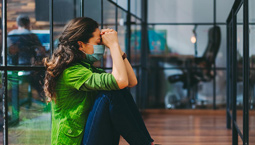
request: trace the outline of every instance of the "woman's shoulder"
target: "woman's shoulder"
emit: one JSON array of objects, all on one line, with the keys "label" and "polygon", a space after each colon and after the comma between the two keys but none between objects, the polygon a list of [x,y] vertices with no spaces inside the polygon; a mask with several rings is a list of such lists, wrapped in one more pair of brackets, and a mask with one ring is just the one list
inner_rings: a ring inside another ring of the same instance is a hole
[{"label": "woman's shoulder", "polygon": [[71,70],[75,69],[73,70],[78,69],[87,69],[91,70],[91,64],[88,63],[83,61],[78,61],[74,62],[68,65],[66,69],[65,70],[65,71],[68,70],[66,71]]},{"label": "woman's shoulder", "polygon": [[76,61],[78,62],[74,62],[69,65],[68,66],[64,71],[64,73],[76,72],[80,71],[79,72],[91,71],[93,73],[105,73],[105,70],[101,69],[102,68],[97,68],[94,66],[93,65],[93,64],[86,61]]}]

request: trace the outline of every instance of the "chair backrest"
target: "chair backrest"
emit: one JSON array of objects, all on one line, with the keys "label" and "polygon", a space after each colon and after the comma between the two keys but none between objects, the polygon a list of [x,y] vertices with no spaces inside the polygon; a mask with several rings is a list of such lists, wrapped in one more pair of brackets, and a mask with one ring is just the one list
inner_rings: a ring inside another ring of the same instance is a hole
[{"label": "chair backrest", "polygon": [[206,49],[203,55],[203,58],[207,60],[206,61],[210,63],[211,64],[213,64],[216,58],[217,54],[218,53],[221,41],[221,31],[219,26],[215,26],[209,29],[208,38],[208,44]]}]

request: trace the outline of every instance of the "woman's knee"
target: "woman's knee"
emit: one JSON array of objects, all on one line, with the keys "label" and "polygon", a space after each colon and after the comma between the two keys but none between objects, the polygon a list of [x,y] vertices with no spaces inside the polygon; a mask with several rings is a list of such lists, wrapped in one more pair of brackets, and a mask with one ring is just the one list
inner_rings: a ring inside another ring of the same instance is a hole
[{"label": "woman's knee", "polygon": [[124,94],[123,90],[112,90],[110,91],[101,91],[98,93],[98,97],[104,97],[109,99],[110,101],[115,100],[124,99]]}]

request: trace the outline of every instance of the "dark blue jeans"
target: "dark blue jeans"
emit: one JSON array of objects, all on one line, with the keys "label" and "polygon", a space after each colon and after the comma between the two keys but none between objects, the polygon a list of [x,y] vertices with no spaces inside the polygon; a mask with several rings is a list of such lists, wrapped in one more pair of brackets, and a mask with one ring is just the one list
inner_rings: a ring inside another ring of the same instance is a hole
[{"label": "dark blue jeans", "polygon": [[150,145],[154,141],[151,137],[144,123],[141,115],[134,101],[132,96],[126,87],[125,89],[113,91],[100,91],[97,96],[95,102],[91,111],[89,114],[87,122],[85,128],[85,132],[83,138],[82,145],[119,145],[120,134],[130,145]]}]

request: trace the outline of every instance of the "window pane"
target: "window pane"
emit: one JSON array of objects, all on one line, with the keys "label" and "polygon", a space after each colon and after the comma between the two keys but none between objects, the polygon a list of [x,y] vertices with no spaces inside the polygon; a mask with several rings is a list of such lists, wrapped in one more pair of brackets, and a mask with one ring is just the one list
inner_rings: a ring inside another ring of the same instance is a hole
[{"label": "window pane", "polygon": [[[78,0],[75,1],[71,0],[66,0],[64,1],[57,1],[53,3],[53,7],[54,11],[63,11],[63,12],[55,14],[53,18],[53,39],[54,49],[56,49],[58,45],[59,41],[58,40],[62,32],[65,25],[72,19],[81,16],[79,15],[81,14],[77,13],[80,8],[80,1]],[[62,7],[60,9],[59,7],[59,3],[62,3]]]},{"label": "window pane", "polygon": [[230,13],[230,12],[235,0],[216,0],[216,22],[218,22],[225,23]]},{"label": "window pane", "polygon": [[115,22],[115,14],[116,10],[114,5],[107,0],[102,1],[104,2],[103,5],[103,17],[104,25],[107,24],[109,24],[114,26]]},{"label": "window pane", "polygon": [[117,0],[117,3],[118,5],[126,10],[128,9],[128,0]]},{"label": "window pane", "polygon": [[152,0],[148,0],[148,22],[151,23],[157,23],[161,22],[172,23],[182,23],[186,22],[193,23],[193,22],[197,23],[202,22],[213,22],[213,1],[211,0],[156,0],[158,1]]},{"label": "window pane", "polygon": [[254,7],[255,5],[255,1],[254,0],[250,0],[248,1],[249,5],[249,23],[254,23],[255,21],[255,11]]},{"label": "window pane", "polygon": [[45,145],[50,144],[51,136],[51,106],[49,102],[48,106],[45,102],[45,99],[42,86],[41,84],[43,80],[44,71],[8,71],[8,105],[8,136],[10,144],[43,144]]},{"label": "window pane", "polygon": [[[178,25],[172,26],[174,25],[167,26],[161,25],[157,25],[153,27],[148,27],[150,28],[149,33],[149,41],[151,53],[153,54],[153,52],[157,53],[156,47],[157,43],[162,45],[166,43],[165,49],[164,46],[160,46],[160,49],[161,53],[165,53],[169,52],[178,54],[187,55],[194,55],[195,53],[195,46],[192,42],[191,40],[194,35],[193,30],[196,26],[188,26]],[[197,44],[197,49],[198,55],[196,56],[200,57],[202,56],[205,50],[208,43],[208,35],[209,29],[213,27],[211,26],[207,26],[199,25],[195,30],[197,36],[196,40]],[[164,42],[164,37],[166,37],[166,42]]]},{"label": "window pane", "polygon": [[141,18],[141,0],[132,0],[130,1],[131,5],[130,3],[131,7],[131,10],[130,10],[132,14],[136,15],[137,17]]},{"label": "window pane", "polygon": [[93,19],[99,23],[101,23],[101,0],[84,0],[84,16],[89,17]]},{"label": "window pane", "polygon": [[131,52],[131,64],[134,65],[138,65],[140,64],[141,48],[141,38],[142,40],[141,33],[141,25],[139,23],[141,22],[138,20],[133,20],[131,21],[136,21],[137,24],[133,25],[131,25],[131,38],[130,42]]},{"label": "window pane", "polygon": [[29,66],[33,65],[34,66],[42,66],[42,59],[47,56],[49,56],[49,19],[47,11],[43,11],[44,9],[47,10],[49,9],[49,2],[47,1],[38,0],[38,1],[29,2],[25,1],[24,2],[14,1],[8,1],[7,14],[7,34],[8,32],[7,41],[7,65]]}]

